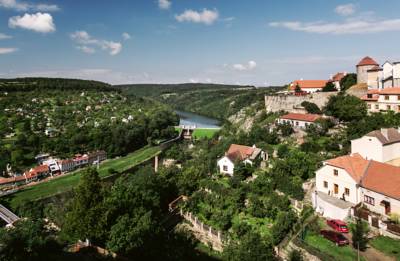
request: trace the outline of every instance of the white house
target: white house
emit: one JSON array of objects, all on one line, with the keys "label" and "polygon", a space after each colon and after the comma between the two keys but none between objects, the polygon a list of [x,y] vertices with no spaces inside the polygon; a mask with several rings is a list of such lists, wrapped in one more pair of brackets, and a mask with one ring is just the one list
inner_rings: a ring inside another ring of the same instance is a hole
[{"label": "white house", "polygon": [[369,112],[389,111],[393,111],[397,113],[400,112],[400,87],[395,87],[391,88],[387,88],[382,90],[372,90],[368,91],[366,95],[364,95],[361,99],[367,103],[367,107]]},{"label": "white house", "polygon": [[242,145],[232,144],[229,148],[224,157],[220,158],[217,163],[218,168],[220,173],[227,174],[233,177],[235,164],[239,162],[243,162],[247,164],[253,164],[256,159],[261,156],[262,159],[266,160],[266,155],[261,149],[257,148],[253,145],[252,147]]},{"label": "white house", "polygon": [[383,129],[373,131],[360,138],[351,141],[351,153],[358,153],[364,158],[368,160],[371,159],[380,162],[388,162],[400,158],[400,134],[399,129],[391,128],[381,128]]},{"label": "white house", "polygon": [[400,214],[400,168],[395,166],[363,158],[359,153],[343,156],[325,161],[323,166],[316,173],[316,189],[312,199],[314,208],[325,217],[333,218],[342,220],[349,216],[353,207],[361,203],[371,211],[380,214],[384,216],[388,216],[392,213]]},{"label": "white house", "polygon": [[310,125],[315,124],[315,123],[318,119],[322,118],[322,116],[317,114],[309,114],[293,113],[289,113],[287,114],[282,116],[277,119],[277,123],[280,124],[289,123],[294,128],[305,128]]}]

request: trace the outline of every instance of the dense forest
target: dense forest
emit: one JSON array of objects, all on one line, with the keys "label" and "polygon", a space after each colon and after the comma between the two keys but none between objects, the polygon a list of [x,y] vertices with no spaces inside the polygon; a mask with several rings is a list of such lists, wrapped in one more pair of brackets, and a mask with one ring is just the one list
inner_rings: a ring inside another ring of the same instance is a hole
[{"label": "dense forest", "polygon": [[174,127],[178,122],[178,116],[166,107],[152,100],[131,95],[127,96],[108,88],[106,84],[88,81],[61,80],[43,80],[43,84],[39,84],[41,91],[28,87],[37,79],[33,79],[28,86],[19,86],[17,91],[0,93],[0,172],[4,170],[7,163],[11,163],[14,170],[23,170],[34,163],[34,157],[40,153],[46,153],[63,158],[93,150],[105,150],[109,157],[124,155],[148,144],[155,143],[175,135]]},{"label": "dense forest", "polygon": [[175,109],[193,112],[203,115],[223,120],[239,111],[245,107],[253,105],[257,103],[262,103],[265,95],[281,89],[283,87],[256,88],[252,86],[220,85],[214,84],[183,84],[179,85],[130,85],[116,86],[114,87],[122,89],[124,93],[140,96],[149,97],[158,101],[169,105]]}]

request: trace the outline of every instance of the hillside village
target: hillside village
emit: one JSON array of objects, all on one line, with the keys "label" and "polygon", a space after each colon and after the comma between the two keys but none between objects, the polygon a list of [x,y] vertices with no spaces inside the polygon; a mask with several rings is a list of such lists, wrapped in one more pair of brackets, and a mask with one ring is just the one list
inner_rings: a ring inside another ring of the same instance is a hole
[{"label": "hillside village", "polygon": [[[171,104],[161,105],[153,102],[154,109],[146,104],[148,97],[129,97],[133,91],[126,87],[120,92],[102,92],[98,95],[89,91],[71,91],[60,101],[50,92],[38,97],[29,92],[19,94],[12,92],[2,94],[4,117],[12,116],[11,126],[2,128],[3,143],[12,151],[21,144],[21,132],[29,133],[48,145],[33,149],[29,142],[22,147],[30,155],[25,160],[6,165],[0,185],[5,192],[1,202],[22,217],[32,217],[31,213],[52,221],[60,230],[59,236],[66,237],[79,248],[103,249],[121,257],[142,255],[141,249],[148,245],[169,246],[177,250],[173,254],[185,258],[200,253],[220,259],[231,260],[250,249],[254,256],[262,256],[260,260],[289,259],[294,254],[313,260],[355,260],[358,242],[362,258],[391,257],[378,245],[381,240],[396,247],[400,239],[400,120],[394,106],[397,96],[387,94],[395,91],[396,76],[393,72],[393,83],[389,84],[387,77],[376,78],[382,85],[367,80],[373,78],[379,65],[371,58],[365,57],[355,66],[357,73],[338,73],[326,80],[296,80],[284,87],[265,93],[251,88],[246,90],[224,89],[222,91],[235,93],[229,106],[237,106],[234,101],[258,95],[253,101],[246,101],[242,107],[235,108],[229,118],[214,135],[202,138],[195,138],[192,131],[179,131],[185,126],[177,126],[176,116],[167,109]],[[132,138],[131,146],[119,151],[114,149],[125,142],[92,144],[90,135],[83,139],[63,136],[77,129],[107,131],[117,142],[124,131],[113,133],[114,128],[127,129],[144,123],[143,133]],[[338,227],[346,227],[350,232],[334,232],[345,236],[342,247],[320,232],[332,233]],[[132,247],[130,229],[119,230],[128,220],[133,228],[145,229],[134,236],[144,239],[141,243]],[[146,154],[128,168],[122,167],[135,149]],[[138,223],[137,210],[152,224],[145,228]],[[65,150],[59,143],[69,139],[77,141],[76,146]],[[71,177],[76,179],[70,189],[60,189],[61,183]],[[380,94],[385,105],[391,102],[390,107],[374,110],[371,102],[380,103]],[[42,104],[40,108],[22,103],[18,97],[28,97],[33,103]],[[98,198],[86,207],[78,207],[84,198]],[[172,236],[192,238],[183,243]],[[82,226],[82,216],[88,218],[87,228]],[[119,169],[104,168],[110,162]],[[112,234],[124,239],[117,244]],[[112,215],[115,220],[108,223],[106,215]],[[354,239],[354,233],[361,233],[361,239]],[[178,246],[181,242],[188,252],[182,251]],[[88,233],[85,243],[81,233]],[[77,193],[82,197],[71,197],[71,193]],[[98,226],[96,234],[90,226]],[[18,227],[18,220],[9,224]],[[150,234],[160,239],[146,238]],[[102,209],[111,209],[112,213],[107,213]],[[67,115],[73,115],[71,123]],[[392,63],[394,73],[396,63]],[[86,191],[86,186],[94,188]],[[62,191],[54,194],[54,189]]]}]

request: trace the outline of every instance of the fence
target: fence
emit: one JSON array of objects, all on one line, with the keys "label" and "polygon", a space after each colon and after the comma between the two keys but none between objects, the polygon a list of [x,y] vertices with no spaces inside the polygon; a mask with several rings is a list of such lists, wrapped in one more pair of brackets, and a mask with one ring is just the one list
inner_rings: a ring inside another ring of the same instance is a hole
[{"label": "fence", "polygon": [[199,232],[208,239],[208,241],[212,243],[213,249],[218,251],[222,251],[224,244],[226,240],[223,235],[222,232],[215,229],[203,223],[195,216],[190,212],[184,212],[181,208],[180,210],[180,215],[186,220],[191,223],[195,230]]}]

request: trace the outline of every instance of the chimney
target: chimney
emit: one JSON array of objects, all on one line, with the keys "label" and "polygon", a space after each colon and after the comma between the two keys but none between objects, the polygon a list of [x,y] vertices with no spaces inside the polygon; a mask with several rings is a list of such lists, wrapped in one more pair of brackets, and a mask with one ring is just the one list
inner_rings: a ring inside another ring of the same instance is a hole
[{"label": "chimney", "polygon": [[381,131],[382,135],[388,140],[389,140],[388,135],[388,128],[382,128]]}]

